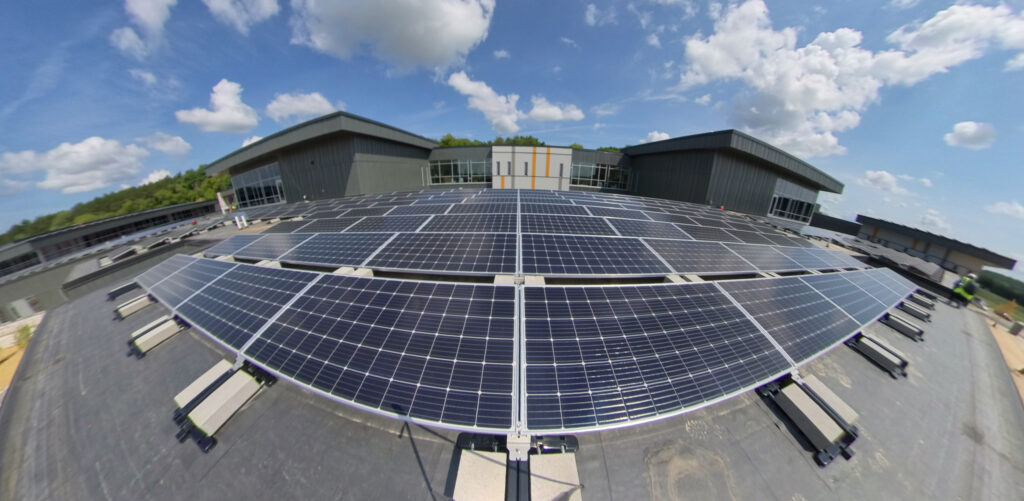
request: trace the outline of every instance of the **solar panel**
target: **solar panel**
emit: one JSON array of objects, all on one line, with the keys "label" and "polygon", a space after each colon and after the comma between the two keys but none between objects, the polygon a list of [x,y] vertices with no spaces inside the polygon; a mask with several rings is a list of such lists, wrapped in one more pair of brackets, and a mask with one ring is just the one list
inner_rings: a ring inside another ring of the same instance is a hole
[{"label": "solar panel", "polygon": [[137,277],[135,281],[139,286],[147,290],[157,283],[187,266],[197,259],[186,255],[176,254],[166,259]]},{"label": "solar panel", "polygon": [[347,229],[346,232],[399,232],[414,231],[422,225],[431,216],[393,216],[381,217],[367,217]]},{"label": "solar panel", "polygon": [[663,417],[699,407],[776,377],[790,368],[785,359],[739,309],[711,283],[605,287],[524,287],[525,334],[526,424],[529,431],[589,429]]},{"label": "solar panel", "polygon": [[390,207],[376,207],[354,208],[343,214],[344,217],[352,217],[375,216],[381,216],[393,209]]},{"label": "solar panel", "polygon": [[884,285],[896,293],[902,299],[919,288],[914,283],[894,272],[886,269],[876,269],[871,272],[871,276]]},{"label": "solar panel", "polygon": [[622,236],[629,236],[689,240],[690,238],[673,224],[665,222],[657,222],[626,219],[609,218],[608,221]]},{"label": "solar panel", "polygon": [[322,278],[280,315],[244,353],[257,363],[318,392],[386,414],[406,416],[418,420],[485,429],[506,430],[512,428],[514,364],[515,287],[507,286],[415,282],[327,275]]},{"label": "solar panel", "polygon": [[733,229],[729,224],[722,220],[717,218],[712,218],[704,216],[691,216],[691,219],[696,223],[703,226],[726,229]]},{"label": "solar panel", "polygon": [[335,218],[340,216],[348,210],[346,209],[334,209],[330,210],[322,210],[314,212],[309,215],[309,219],[317,220],[318,219],[330,219]]},{"label": "solar panel", "polygon": [[592,235],[615,235],[614,231],[603,218],[586,216],[566,216],[543,214],[521,214],[521,233],[546,233]]},{"label": "solar panel", "polygon": [[516,270],[516,233],[402,233],[376,254],[366,265],[375,269],[384,269],[483,274],[514,274]]},{"label": "solar panel", "polygon": [[791,271],[802,270],[803,267],[772,247],[771,246],[744,244],[729,243],[724,245],[750,263],[755,267],[761,271]]},{"label": "solar panel", "polygon": [[236,252],[262,238],[265,235],[259,234],[236,234],[224,241],[204,251],[204,256],[208,257],[212,257],[228,255],[232,255]]},{"label": "solar panel", "polygon": [[448,214],[495,214],[506,213],[513,214],[517,212],[517,204],[513,203],[463,203],[463,204],[454,204]]},{"label": "solar panel", "polygon": [[728,232],[744,243],[773,245],[772,241],[766,238],[761,233],[745,231],[737,230],[728,230]]},{"label": "solar panel", "polygon": [[672,214],[648,211],[644,213],[651,219],[655,221],[686,224],[687,225],[693,225],[697,224],[693,220],[686,216],[677,214]]},{"label": "solar panel", "polygon": [[740,240],[724,230],[717,228],[689,225],[677,224],[677,227],[684,231],[691,237],[696,240],[722,242],[740,242]]},{"label": "solar panel", "polygon": [[830,264],[821,258],[817,249],[808,249],[792,247],[779,247],[778,251],[797,263],[804,269],[827,269],[832,267]]},{"label": "solar panel", "polygon": [[649,221],[650,220],[643,211],[636,210],[607,208],[588,206],[588,210],[595,216],[610,217],[630,219]]},{"label": "solar panel", "polygon": [[308,233],[327,233],[342,232],[363,218],[359,217],[341,217],[333,219],[320,219],[311,221],[303,228],[303,232]]},{"label": "solar panel", "polygon": [[645,239],[646,243],[652,247],[678,274],[703,274],[748,273],[758,271],[752,265],[727,249],[722,243],[713,242],[662,240],[663,239]]},{"label": "solar panel", "polygon": [[190,324],[226,346],[238,350],[291,299],[319,275],[313,273],[240,264],[177,307],[176,312]]},{"label": "solar panel", "polygon": [[254,260],[276,260],[281,256],[313,236],[312,234],[298,233],[291,233],[287,234],[269,234],[257,241],[237,251],[233,254],[235,258]]},{"label": "solar panel", "polygon": [[563,204],[535,203],[523,203],[520,210],[523,213],[548,214],[577,215],[581,215],[585,216],[589,214],[585,208],[581,206]]},{"label": "solar panel", "polygon": [[516,231],[516,214],[459,214],[457,215],[444,215],[436,216],[424,226],[421,231],[428,232],[454,232],[458,233],[465,232],[508,233]]},{"label": "solar panel", "polygon": [[233,263],[213,260],[198,259],[159,283],[147,288],[148,292],[158,299],[160,303],[170,309],[174,309],[196,291],[201,289],[237,265]]},{"label": "solar panel", "polygon": [[297,221],[283,221],[275,224],[262,232],[262,234],[279,233],[291,233],[309,224],[310,220],[299,220]]},{"label": "solar panel", "polygon": [[448,211],[452,205],[448,204],[426,204],[424,205],[409,205],[394,207],[388,214],[389,216],[394,215],[419,215],[442,214]]},{"label": "solar panel", "polygon": [[358,267],[379,248],[392,237],[391,233],[323,233],[315,235],[279,258],[280,262],[317,266],[334,267],[349,266]]},{"label": "solar panel", "polygon": [[864,325],[876,319],[892,305],[887,305],[876,299],[870,294],[846,278],[848,274],[832,273],[826,274],[803,276],[802,280],[827,298],[856,320],[857,324]]},{"label": "solar panel", "polygon": [[760,235],[769,240],[772,244],[780,246],[793,246],[796,244],[793,243],[791,238],[781,234],[773,233],[761,232]]},{"label": "solar panel", "polygon": [[663,275],[672,271],[639,240],[634,238],[602,237],[538,234],[522,234],[522,268],[524,274],[548,276],[583,275]]},{"label": "solar panel", "polygon": [[846,313],[798,277],[785,277],[773,279],[733,281],[722,281],[717,284],[737,301],[768,333],[795,362],[800,363],[807,361],[853,334],[859,329],[860,325],[849,317]]}]

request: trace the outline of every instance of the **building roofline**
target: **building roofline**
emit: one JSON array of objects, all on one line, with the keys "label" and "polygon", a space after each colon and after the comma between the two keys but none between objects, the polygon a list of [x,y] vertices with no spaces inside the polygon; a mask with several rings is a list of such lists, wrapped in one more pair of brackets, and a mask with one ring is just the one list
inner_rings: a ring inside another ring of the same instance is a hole
[{"label": "building roofline", "polygon": [[[209,164],[206,168],[207,175],[211,176],[220,174],[234,167],[274,152],[282,148],[329,135],[346,132],[372,136],[407,144],[425,149],[437,148],[437,142],[432,139],[409,132],[387,124],[342,111],[339,111],[312,119],[277,132],[232,152]],[[312,131],[311,135],[303,136],[299,132]],[[323,129],[314,131],[318,126]]]},{"label": "building roofline", "polygon": [[913,227],[889,221],[858,214],[855,219],[859,223],[898,231],[914,238],[924,239],[946,247],[990,262],[997,265],[1002,265],[1008,269],[1012,269],[1016,264],[1016,260],[999,254],[993,251],[948,237]]},{"label": "building roofline", "polygon": [[622,152],[631,157],[642,155],[691,150],[726,150],[750,156],[770,164],[792,176],[797,177],[821,191],[842,193],[844,186],[841,182],[799,158],[751,135],[734,129],[716,131],[679,137],[622,148]]}]

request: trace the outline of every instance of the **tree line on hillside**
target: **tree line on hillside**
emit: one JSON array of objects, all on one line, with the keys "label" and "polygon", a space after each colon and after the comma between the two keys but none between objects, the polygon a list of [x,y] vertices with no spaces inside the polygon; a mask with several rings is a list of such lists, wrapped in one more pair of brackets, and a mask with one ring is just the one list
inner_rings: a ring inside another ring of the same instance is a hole
[{"label": "tree line on hillside", "polygon": [[998,295],[1008,299],[1015,299],[1018,304],[1024,304],[1024,283],[1015,279],[999,273],[987,270],[983,270],[979,275],[978,280],[983,287]]},{"label": "tree line on hillside", "polygon": [[217,192],[231,188],[230,178],[228,174],[212,177],[205,176],[205,165],[149,184],[124,189],[97,197],[87,202],[77,204],[70,209],[42,216],[13,225],[8,231],[0,236],[0,244],[20,240],[51,231],[92,221],[177,204],[215,199]]},{"label": "tree line on hillside", "polygon": [[[501,136],[497,136],[494,140],[483,141],[465,138],[456,138],[451,133],[447,133],[438,141],[440,147],[467,146],[489,146],[500,145],[523,146],[547,146],[546,143],[533,136],[520,136],[518,135],[505,138]],[[621,148],[613,147],[601,147],[596,150],[611,152],[619,152]],[[584,149],[584,146],[578,143],[572,143],[569,148],[578,149]]]}]

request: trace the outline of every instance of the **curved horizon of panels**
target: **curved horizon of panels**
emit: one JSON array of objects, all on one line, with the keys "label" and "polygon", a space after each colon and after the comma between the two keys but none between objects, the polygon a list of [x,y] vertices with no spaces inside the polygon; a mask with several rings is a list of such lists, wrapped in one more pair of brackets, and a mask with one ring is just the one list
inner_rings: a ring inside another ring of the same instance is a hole
[{"label": "curved horizon of panels", "polygon": [[[642,423],[695,410],[763,384],[816,358],[862,329],[915,289],[913,284],[884,269],[789,277],[696,283],[613,286],[523,286],[521,296],[514,286],[416,281],[332,275],[261,267],[176,255],[138,277],[137,282],[175,314],[222,345],[279,376],[336,401],[381,414],[459,430],[509,431],[520,418],[528,431],[539,433],[594,431]],[[521,371],[526,386],[515,389]],[[515,355],[521,334],[524,352]]]}]

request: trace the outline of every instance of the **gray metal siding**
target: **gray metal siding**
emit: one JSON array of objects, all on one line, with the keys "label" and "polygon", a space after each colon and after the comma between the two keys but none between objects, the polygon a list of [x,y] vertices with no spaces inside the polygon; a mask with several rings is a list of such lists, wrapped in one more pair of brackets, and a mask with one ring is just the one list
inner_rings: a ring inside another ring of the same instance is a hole
[{"label": "gray metal siding", "polygon": [[429,155],[429,160],[481,160],[488,161],[491,157],[491,146],[468,146],[464,147],[452,147],[436,148],[431,151]]},{"label": "gray metal siding", "polygon": [[426,159],[412,158],[398,158],[391,156],[382,156],[360,153],[356,153],[346,189],[346,196],[362,194],[402,191],[420,190],[427,187],[425,183],[425,170],[427,163]]},{"label": "gray metal siding", "polygon": [[621,167],[625,167],[630,166],[629,157],[620,152],[619,153],[594,150],[578,149],[572,149],[572,163],[585,163],[615,165]]},{"label": "gray metal siding", "polygon": [[742,157],[720,153],[714,157],[712,176],[708,191],[708,203],[714,206],[724,205],[728,209],[758,215],[766,215],[769,208],[774,191],[777,178],[776,174]]},{"label": "gray metal siding", "polygon": [[634,192],[639,195],[706,204],[708,189],[711,178],[714,154],[706,151],[691,151],[687,152],[674,152],[645,155],[631,159]]},{"label": "gray metal siding", "polygon": [[355,149],[353,137],[345,136],[330,139],[289,149],[281,152],[278,160],[286,201],[291,202],[341,197],[346,195]]}]

